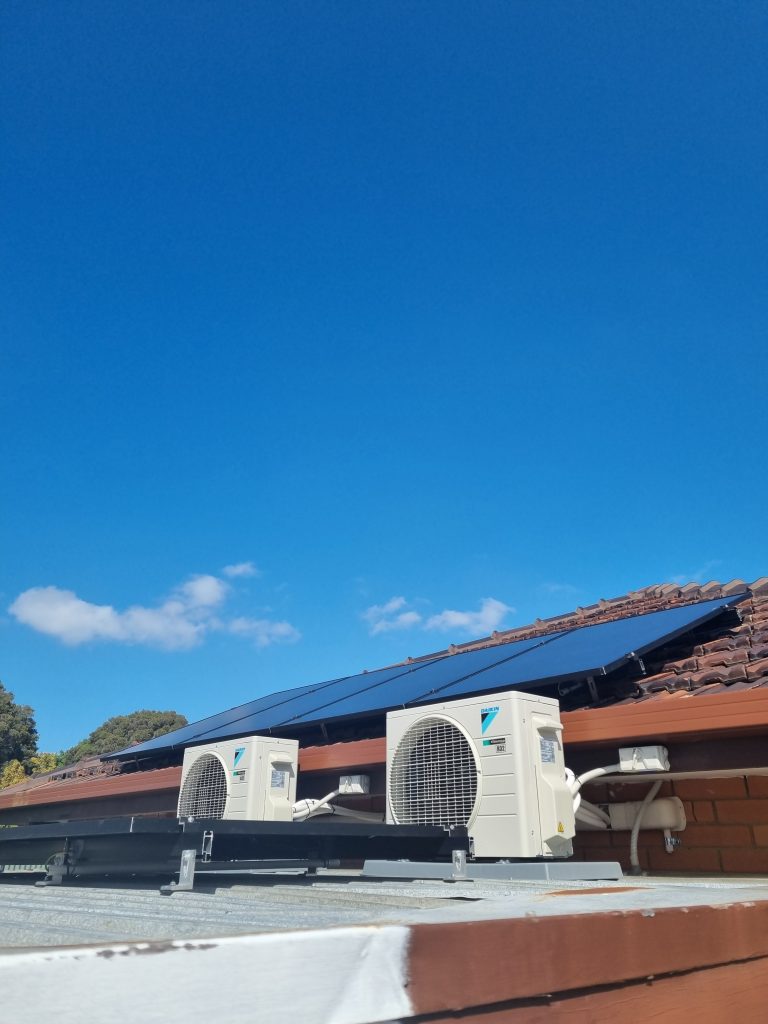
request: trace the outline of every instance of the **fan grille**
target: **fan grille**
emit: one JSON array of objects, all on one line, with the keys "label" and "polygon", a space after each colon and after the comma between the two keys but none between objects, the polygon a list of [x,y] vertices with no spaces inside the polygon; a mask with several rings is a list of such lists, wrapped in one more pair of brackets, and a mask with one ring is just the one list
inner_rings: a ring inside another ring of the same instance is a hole
[{"label": "fan grille", "polygon": [[226,771],[218,757],[211,753],[206,753],[197,758],[187,773],[180,795],[178,811],[178,817],[222,818],[225,810],[228,792]]},{"label": "fan grille", "polygon": [[404,735],[397,748],[390,767],[390,801],[395,820],[401,824],[424,824],[442,826],[467,826],[473,814],[477,798],[478,780],[478,767],[474,752],[464,732],[446,718],[428,717],[414,724]]}]

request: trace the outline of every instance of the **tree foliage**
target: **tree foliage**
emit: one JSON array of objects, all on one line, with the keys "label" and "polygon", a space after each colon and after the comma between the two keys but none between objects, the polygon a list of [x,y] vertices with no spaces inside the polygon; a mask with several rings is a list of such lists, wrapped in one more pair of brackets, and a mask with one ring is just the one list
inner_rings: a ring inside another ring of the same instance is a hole
[{"label": "tree foliage", "polygon": [[24,781],[26,777],[24,767],[18,759],[12,759],[5,763],[0,774],[0,790],[17,784]]},{"label": "tree foliage", "polygon": [[21,761],[36,754],[38,736],[32,709],[28,706],[16,704],[13,693],[10,693],[0,682],[0,765],[13,760]]},{"label": "tree foliage", "polygon": [[25,763],[25,767],[32,776],[42,775],[55,770],[59,765],[59,757],[57,754],[48,752],[41,752],[27,759]]},{"label": "tree foliage", "polygon": [[110,718],[83,740],[59,755],[59,764],[72,764],[85,758],[111,753],[130,746],[135,743],[144,742],[187,725],[187,718],[174,711],[161,711],[139,710],[131,714]]}]

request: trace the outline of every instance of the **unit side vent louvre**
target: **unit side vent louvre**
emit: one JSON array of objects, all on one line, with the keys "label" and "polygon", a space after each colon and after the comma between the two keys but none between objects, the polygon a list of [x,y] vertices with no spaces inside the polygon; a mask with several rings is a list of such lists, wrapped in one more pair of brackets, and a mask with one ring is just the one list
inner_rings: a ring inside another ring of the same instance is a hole
[{"label": "unit side vent louvre", "polygon": [[390,798],[395,820],[401,824],[413,824],[443,826],[468,826],[475,809],[478,792],[478,764],[473,748],[462,730],[447,719],[435,716],[422,719],[409,729],[401,739],[391,763],[390,784]]},{"label": "unit side vent louvre", "polygon": [[178,811],[179,817],[187,817],[221,819],[224,815],[228,796],[227,775],[221,761],[215,754],[206,753],[196,759],[188,771],[180,796]]}]

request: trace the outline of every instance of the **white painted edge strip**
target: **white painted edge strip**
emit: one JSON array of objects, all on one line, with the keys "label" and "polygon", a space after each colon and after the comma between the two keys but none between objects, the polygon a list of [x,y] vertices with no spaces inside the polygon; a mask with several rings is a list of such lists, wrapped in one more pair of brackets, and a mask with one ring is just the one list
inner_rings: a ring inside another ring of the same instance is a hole
[{"label": "white painted edge strip", "polygon": [[409,928],[402,926],[365,926],[185,941],[130,943],[33,951],[0,957],[0,986],[4,1018],[17,1024],[39,1024],[40,1019],[55,1019],[58,1024],[81,1024],[85,1018],[104,1024],[124,1024],[128,1021],[156,1024],[179,1020],[187,1024],[208,1024],[215,1019],[231,1024],[259,1024],[284,1019],[303,1024],[373,1024],[413,1016],[407,985]]}]

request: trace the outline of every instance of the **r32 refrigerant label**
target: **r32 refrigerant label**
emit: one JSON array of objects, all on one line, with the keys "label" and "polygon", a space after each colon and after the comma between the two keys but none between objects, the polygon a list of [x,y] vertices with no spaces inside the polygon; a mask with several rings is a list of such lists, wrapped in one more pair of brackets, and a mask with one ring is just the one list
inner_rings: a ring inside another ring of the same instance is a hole
[{"label": "r32 refrigerant label", "polygon": [[482,743],[485,753],[505,753],[507,748],[507,738],[502,736],[503,737],[491,737],[483,739]]}]

